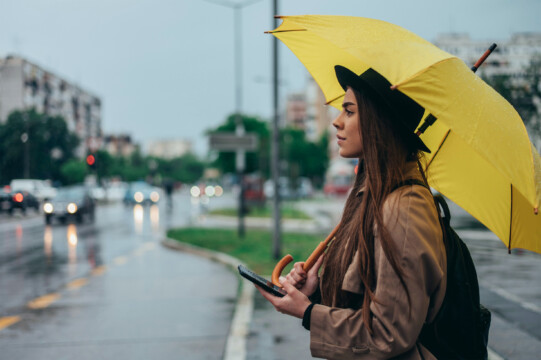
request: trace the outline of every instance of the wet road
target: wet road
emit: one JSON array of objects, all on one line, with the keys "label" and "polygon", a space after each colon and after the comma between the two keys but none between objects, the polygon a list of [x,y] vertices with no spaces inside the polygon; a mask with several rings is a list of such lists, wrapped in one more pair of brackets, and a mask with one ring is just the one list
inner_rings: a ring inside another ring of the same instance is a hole
[{"label": "wet road", "polygon": [[0,359],[32,359],[43,358],[66,359],[147,359],[153,357],[164,359],[220,359],[222,355],[234,307],[237,288],[237,277],[222,266],[188,255],[165,249],[159,244],[167,227],[184,225],[199,214],[200,205],[192,204],[188,195],[176,195],[173,210],[169,212],[165,203],[150,207],[117,204],[98,206],[95,223],[45,226],[42,216],[0,220]]}]

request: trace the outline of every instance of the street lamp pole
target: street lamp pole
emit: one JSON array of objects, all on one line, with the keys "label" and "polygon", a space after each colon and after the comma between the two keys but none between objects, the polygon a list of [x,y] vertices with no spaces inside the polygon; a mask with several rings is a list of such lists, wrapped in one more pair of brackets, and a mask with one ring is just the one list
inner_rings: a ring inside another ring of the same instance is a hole
[{"label": "street lamp pole", "polygon": [[[208,2],[230,8],[234,9],[234,30],[235,34],[234,39],[235,43],[234,47],[235,77],[235,132],[238,137],[245,135],[245,130],[242,121],[241,110],[242,112],[242,46],[241,42],[242,26],[241,10],[245,7],[253,4],[262,0],[251,0],[240,3],[206,0]],[[245,150],[240,149],[236,151],[236,169],[239,180],[240,190],[238,204],[238,237],[245,237],[244,211],[245,205],[244,191],[245,193],[243,178],[245,167]]]},{"label": "street lamp pole", "polygon": [[[235,72],[236,100],[235,121],[236,127],[235,132],[238,137],[243,136],[245,132],[244,126],[242,122],[241,112],[242,106],[242,43],[241,39],[242,17],[242,6],[236,5],[234,7],[235,45]],[[239,148],[236,152],[236,168],[238,176],[240,188],[238,207],[238,236],[242,239],[245,235],[245,224],[244,220],[245,198],[245,188],[243,179],[245,168],[245,150]]]}]

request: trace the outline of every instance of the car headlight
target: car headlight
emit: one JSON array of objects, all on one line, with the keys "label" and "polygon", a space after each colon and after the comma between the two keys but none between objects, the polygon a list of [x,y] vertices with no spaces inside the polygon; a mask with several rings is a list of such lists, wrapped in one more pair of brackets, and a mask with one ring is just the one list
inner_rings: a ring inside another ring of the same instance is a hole
[{"label": "car headlight", "polygon": [[209,197],[211,197],[215,195],[215,190],[214,186],[210,186],[210,185],[205,188],[205,194]]},{"label": "car headlight", "polygon": [[54,206],[50,203],[45,203],[43,207],[44,212],[48,214],[51,214],[54,210]]},{"label": "car headlight", "polygon": [[134,200],[138,203],[139,203],[143,202],[144,198],[143,194],[139,191],[134,194]]},{"label": "car headlight", "polygon": [[70,203],[67,205],[67,209],[68,213],[72,214],[76,213],[78,209],[76,204],[74,203]]},{"label": "car headlight", "polygon": [[150,195],[150,199],[154,202],[158,202],[159,200],[159,194],[157,192],[153,191]]},{"label": "car headlight", "polygon": [[192,197],[199,197],[201,194],[200,188],[196,186],[192,186],[191,190],[190,188],[190,193]]},{"label": "car headlight", "polygon": [[218,185],[214,187],[215,196],[218,197],[222,196],[223,194],[223,188],[220,186]]}]

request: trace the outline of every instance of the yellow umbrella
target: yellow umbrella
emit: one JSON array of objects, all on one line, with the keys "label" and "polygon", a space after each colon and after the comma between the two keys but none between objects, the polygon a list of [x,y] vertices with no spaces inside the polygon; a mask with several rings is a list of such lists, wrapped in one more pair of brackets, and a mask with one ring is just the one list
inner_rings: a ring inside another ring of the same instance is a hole
[{"label": "yellow umbrella", "polygon": [[282,17],[283,23],[271,33],[287,45],[306,67],[321,88],[329,104],[340,109],[344,92],[335,77],[334,65],[342,65],[359,74],[371,67],[387,78],[393,87],[411,97],[438,119],[420,138],[432,151],[427,156],[426,171],[431,185],[464,209],[495,233],[510,248],[522,248],[541,253],[541,215],[537,215],[541,194],[541,158],[529,139],[522,120],[513,107],[493,89],[477,76],[459,59],[403,28],[383,21],[356,17],[307,15]]}]

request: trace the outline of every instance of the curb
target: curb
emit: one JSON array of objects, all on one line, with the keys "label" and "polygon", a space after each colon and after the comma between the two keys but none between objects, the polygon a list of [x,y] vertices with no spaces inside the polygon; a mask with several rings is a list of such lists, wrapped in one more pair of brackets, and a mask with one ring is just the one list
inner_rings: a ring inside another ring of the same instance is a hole
[{"label": "curb", "polygon": [[[246,338],[248,334],[253,311],[253,296],[255,289],[253,286],[246,286],[246,280],[239,283],[240,290],[235,307],[234,314],[226,343],[223,360],[242,360],[246,359]],[[209,250],[167,238],[160,243],[164,246],[171,249],[188,253],[221,263],[233,269],[236,275],[237,266],[243,263],[238,259],[220,252]]]}]

